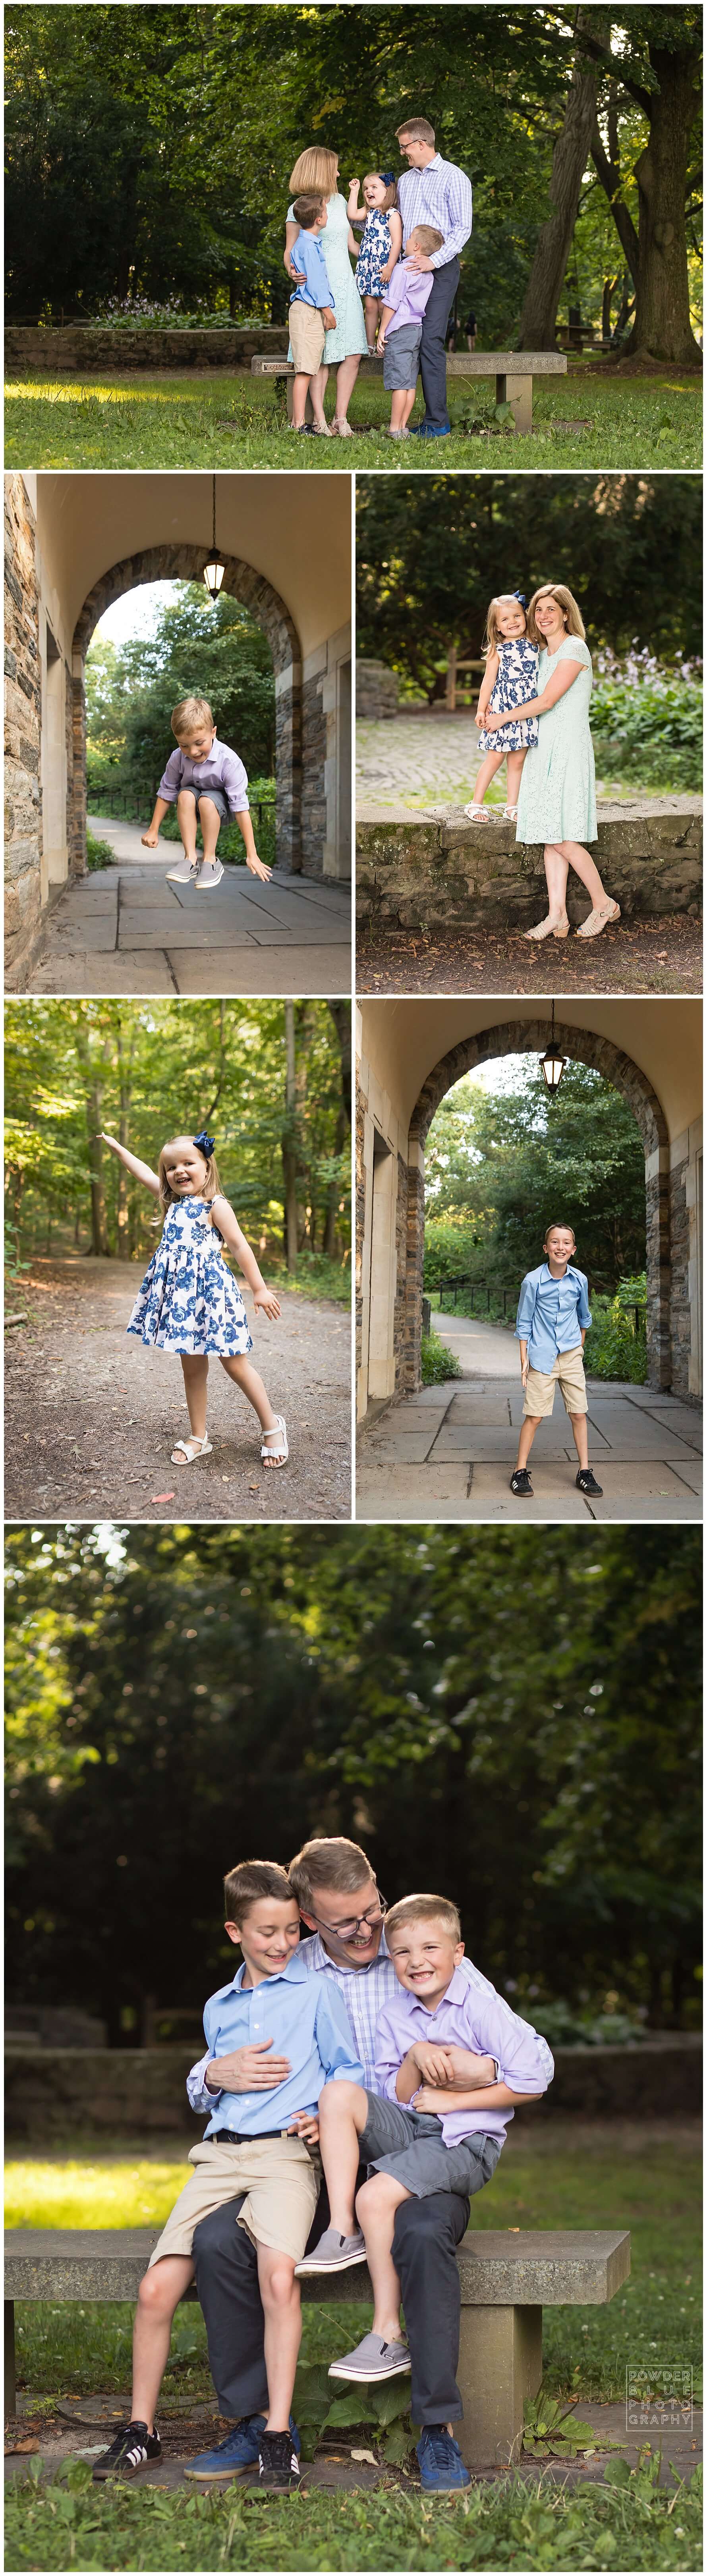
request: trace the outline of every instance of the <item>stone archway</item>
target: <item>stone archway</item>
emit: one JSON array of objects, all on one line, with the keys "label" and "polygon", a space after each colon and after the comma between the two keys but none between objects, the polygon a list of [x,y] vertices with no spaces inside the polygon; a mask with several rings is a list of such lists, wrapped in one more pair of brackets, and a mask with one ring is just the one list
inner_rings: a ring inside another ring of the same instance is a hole
[{"label": "stone archway", "polygon": [[[304,849],[311,847],[304,781],[315,773],[316,759],[308,760],[306,708],[303,704],[301,647],[291,614],[273,586],[241,558],[221,554],[225,568],[222,589],[250,611],[268,639],[275,673],[276,858],[278,866],[295,874],[302,870]],[[201,581],[205,558],[205,545],[163,542],[114,564],[95,584],[85,600],[74,632],[72,667],[73,713],[73,781],[71,797],[70,872],[74,879],[83,875],[86,867],[86,739],[85,660],[89,642],[100,617],[116,599],[135,587],[163,579]]]},{"label": "stone archway", "polygon": [[[555,1035],[560,1052],[595,1069],[618,1090],[630,1106],[642,1136],[646,1167],[647,1349],[648,1381],[653,1387],[683,1391],[684,1363],[682,1307],[688,1290],[679,1259],[673,1260],[674,1245],[683,1243],[686,1222],[685,1173],[671,1172],[668,1131],[662,1107],[645,1073],[614,1042],[591,1031],[556,1022]],[[424,1143],[433,1117],[443,1097],[463,1076],[480,1064],[511,1053],[542,1052],[547,1041],[547,1015],[542,1020],[501,1022],[462,1040],[437,1063],[422,1086],[410,1123],[407,1186],[405,1317],[399,1368],[399,1391],[412,1392],[420,1383],[424,1241]]]}]

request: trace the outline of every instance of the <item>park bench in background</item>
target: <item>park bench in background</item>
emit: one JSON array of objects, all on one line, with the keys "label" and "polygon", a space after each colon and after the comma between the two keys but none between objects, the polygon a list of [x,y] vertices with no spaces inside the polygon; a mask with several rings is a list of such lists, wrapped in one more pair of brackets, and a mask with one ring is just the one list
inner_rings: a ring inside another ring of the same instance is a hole
[{"label": "park bench in background", "polygon": [[[630,2235],[625,2231],[476,2231],[469,2234],[457,2253],[461,2290],[460,2387],[465,2415],[458,2431],[466,2464],[473,2469],[506,2462],[519,2454],[524,2399],[536,2396],[542,2377],[542,2307],[607,2304],[630,2276]],[[20,2229],[6,2234],[5,2306],[6,2407],[15,2409],[14,2301],[78,2302],[135,2301],[158,2229],[77,2230]],[[366,2266],[344,2275],[302,2281],[302,2293],[307,2302],[369,2302],[372,2294]]]},{"label": "park bench in background", "polygon": [[[447,376],[495,378],[497,404],[507,402],[511,405],[517,432],[528,434],[532,429],[532,393],[534,376],[567,374],[567,356],[559,351],[531,353],[525,351],[486,353],[478,350],[447,358]],[[292,362],[278,356],[256,356],[251,357],[251,373],[256,376],[287,378],[288,417],[292,418],[292,380],[294,373]],[[362,357],[358,381],[362,383],[369,373],[383,378],[383,357]],[[312,420],[311,401],[307,395],[306,418]]]}]

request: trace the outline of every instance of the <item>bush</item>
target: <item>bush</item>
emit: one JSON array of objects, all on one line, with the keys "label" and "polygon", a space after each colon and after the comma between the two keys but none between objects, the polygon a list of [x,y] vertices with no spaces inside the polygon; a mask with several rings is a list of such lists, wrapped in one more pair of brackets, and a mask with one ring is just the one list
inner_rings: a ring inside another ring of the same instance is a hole
[{"label": "bush", "polygon": [[591,704],[592,733],[598,766],[644,786],[688,791],[702,788],[703,687],[700,664],[676,660],[672,666],[661,665],[647,650],[630,652],[621,663],[603,649],[594,658],[594,685]]},{"label": "bush", "polygon": [[98,839],[87,829],[86,842],[87,866],[89,871],[93,872],[105,869],[116,864],[115,852],[108,842]]},{"label": "bush", "polygon": [[632,1306],[646,1303],[646,1277],[645,1273],[621,1280],[614,1297],[592,1294],[591,1302],[593,1322],[585,1340],[585,1364],[588,1373],[601,1379],[612,1379],[641,1384],[647,1381],[647,1362],[645,1318],[636,1319]]},{"label": "bush", "polygon": [[262,315],[240,314],[236,317],[231,314],[224,289],[224,301],[214,306],[207,297],[193,299],[186,309],[177,297],[169,297],[153,300],[144,296],[122,300],[112,297],[100,305],[90,319],[97,327],[148,331],[159,327],[185,331],[196,327],[231,329],[241,327],[257,328],[262,326]]},{"label": "bush", "polygon": [[643,2024],[624,2010],[611,2008],[603,2011],[587,2009],[586,2013],[580,2012],[562,1998],[550,2003],[533,2005],[532,2016],[535,2026],[551,2047],[632,2043],[641,2041],[645,2036]]},{"label": "bush", "polygon": [[421,1350],[422,1385],[442,1383],[451,1379],[460,1379],[463,1375],[461,1365],[453,1353],[441,1340],[437,1334],[432,1332],[427,1336],[423,1334]]}]

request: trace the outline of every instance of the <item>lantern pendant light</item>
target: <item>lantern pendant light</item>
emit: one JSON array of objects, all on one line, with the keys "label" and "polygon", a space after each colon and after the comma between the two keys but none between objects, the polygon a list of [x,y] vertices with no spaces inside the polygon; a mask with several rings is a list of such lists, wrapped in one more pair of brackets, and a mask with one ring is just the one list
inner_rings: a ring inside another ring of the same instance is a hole
[{"label": "lantern pendant light", "polygon": [[559,1089],[565,1068],[566,1060],[556,1045],[555,1036],[555,1002],[553,997],[552,1006],[551,1029],[550,1042],[539,1061],[547,1088],[551,1095],[555,1096]]},{"label": "lantern pendant light", "polygon": [[223,582],[225,567],[218,559],[216,544],[216,473],[212,476],[213,496],[212,559],[204,566],[203,579],[211,600],[216,602]]}]

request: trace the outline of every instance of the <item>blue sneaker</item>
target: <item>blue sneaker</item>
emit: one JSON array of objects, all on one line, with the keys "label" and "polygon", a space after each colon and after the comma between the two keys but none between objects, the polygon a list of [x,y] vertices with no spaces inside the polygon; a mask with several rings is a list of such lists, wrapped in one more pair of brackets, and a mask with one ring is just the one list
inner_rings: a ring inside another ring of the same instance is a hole
[{"label": "blue sneaker", "polygon": [[442,2424],[424,2426],[417,2448],[417,2455],[421,2476],[422,2493],[437,2493],[466,2488],[471,2484],[470,2474],[464,2464],[458,2443]]},{"label": "blue sneaker", "polygon": [[[258,2464],[260,2448],[260,2438],[266,2426],[263,2413],[242,2419],[234,2425],[226,2437],[211,2450],[196,2456],[193,2462],[183,2470],[184,2477],[198,2481],[229,2481],[246,2473]],[[290,2432],[294,2451],[300,2455],[300,2435],[290,2415]]]},{"label": "blue sneaker", "polygon": [[412,427],[409,434],[414,437],[419,436],[423,438],[439,438],[451,435],[451,428],[448,422],[445,426],[438,426],[424,420],[419,424]]}]

